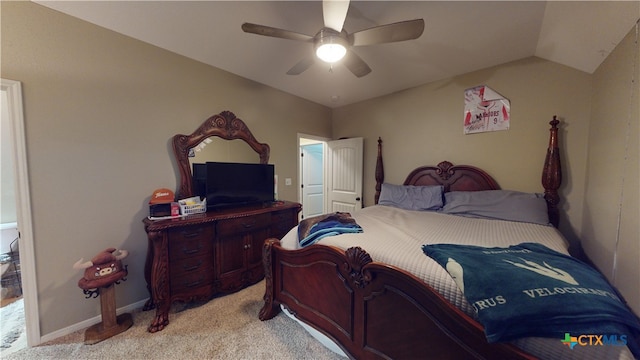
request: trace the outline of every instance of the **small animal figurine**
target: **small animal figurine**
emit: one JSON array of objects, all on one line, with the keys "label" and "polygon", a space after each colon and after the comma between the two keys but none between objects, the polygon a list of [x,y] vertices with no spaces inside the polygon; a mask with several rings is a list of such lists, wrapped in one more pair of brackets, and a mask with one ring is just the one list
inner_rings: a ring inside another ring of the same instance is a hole
[{"label": "small animal figurine", "polygon": [[81,289],[88,290],[108,286],[123,279],[128,273],[126,267],[123,265],[121,260],[128,256],[127,250],[118,250],[114,248],[108,248],[99,253],[90,261],[85,262],[81,259],[73,265],[74,269],[80,270],[84,269],[84,276],[78,281],[78,285]]},{"label": "small animal figurine", "polygon": [[84,269],[84,276],[78,281],[78,285],[84,292],[87,298],[100,296],[101,308],[102,322],[89,327],[85,332],[85,344],[93,344],[97,343],[126,330],[134,324],[130,313],[126,313],[116,316],[116,310],[115,287],[110,285],[119,284],[120,279],[124,281],[128,273],[126,266],[123,266],[122,259],[128,256],[128,252],[124,250],[117,250],[114,248],[108,248],[99,253],[90,261],[84,262],[82,258],[73,265],[74,269],[80,270]]}]

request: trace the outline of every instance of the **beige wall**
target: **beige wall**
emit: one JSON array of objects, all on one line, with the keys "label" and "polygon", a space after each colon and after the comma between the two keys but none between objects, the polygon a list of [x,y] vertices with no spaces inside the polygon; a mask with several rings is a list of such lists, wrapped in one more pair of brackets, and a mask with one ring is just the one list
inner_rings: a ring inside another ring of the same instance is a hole
[{"label": "beige wall", "polygon": [[[365,205],[372,205],[375,185],[374,174],[377,138],[382,136],[385,173],[385,182],[402,183],[411,170],[418,166],[448,160],[455,164],[471,164],[485,169],[496,178],[502,188],[532,192],[542,192],[541,173],[549,137],[549,122],[555,114],[562,121],[560,129],[563,169],[563,184],[560,190],[563,201],[560,205],[565,215],[561,219],[561,231],[572,241],[576,239],[577,229],[581,228],[581,214],[586,158],[587,136],[590,114],[591,77],[585,73],[554,63],[537,58],[529,58],[403,91],[398,93],[334,110],[333,125],[334,138],[348,136],[361,136],[365,138],[365,195]],[[485,84],[511,100],[511,128],[506,131],[463,135],[464,89]]]},{"label": "beige wall", "polygon": [[639,162],[640,146],[638,141],[640,129],[640,47],[637,41],[635,29],[632,29],[615,50],[596,71],[593,77],[594,89],[591,101],[592,117],[589,129],[587,182],[585,195],[582,225],[582,241],[586,252],[603,273],[618,287],[636,313],[640,315],[640,225],[639,218],[640,190]]},{"label": "beige wall", "polygon": [[[147,201],[156,187],[176,188],[175,166],[170,144],[171,137],[178,133],[189,134],[208,117],[224,110],[230,110],[245,121],[257,139],[271,145],[271,159],[280,177],[297,178],[297,132],[327,137],[331,136],[330,109],[98,27],[29,2],[3,2],[1,10],[2,60],[2,78],[22,81],[27,152],[31,194],[41,331],[44,335],[99,315],[99,300],[86,300],[76,283],[82,274],[71,267],[80,257],[91,258],[99,251],[112,246],[130,250],[130,255],[125,261],[129,270],[128,280],[117,288],[117,307],[132,304],[148,297],[143,274],[147,241],[141,220],[148,215]],[[296,188],[280,186],[279,198],[297,200]]]}]

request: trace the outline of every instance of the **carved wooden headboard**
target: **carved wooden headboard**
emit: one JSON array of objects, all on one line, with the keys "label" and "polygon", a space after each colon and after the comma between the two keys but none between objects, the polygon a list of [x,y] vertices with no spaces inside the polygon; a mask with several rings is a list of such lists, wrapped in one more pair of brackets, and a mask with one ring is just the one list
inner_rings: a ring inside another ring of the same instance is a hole
[{"label": "carved wooden headboard", "polygon": [[[467,165],[454,165],[446,160],[435,166],[424,166],[414,169],[406,178],[404,185],[417,185],[421,186],[436,185],[444,185],[444,192],[453,191],[469,191],[496,190],[500,189],[498,183],[485,171],[476,167]],[[558,142],[558,121],[555,115],[550,123],[550,138],[542,174],[542,181],[550,222],[557,228],[559,220],[558,206],[559,200],[558,189],[561,183],[561,169]],[[376,181],[375,204],[377,204],[384,179],[384,172],[382,156],[382,139],[378,138],[378,151],[375,174]]]},{"label": "carved wooden headboard", "polygon": [[437,185],[443,185],[445,192],[452,191],[469,191],[492,190],[499,190],[500,188],[496,181],[488,174],[484,171],[476,167],[465,165],[454,165],[448,161],[444,161],[435,166],[425,166],[417,168],[411,172],[405,180],[404,185],[414,185],[418,186]]}]

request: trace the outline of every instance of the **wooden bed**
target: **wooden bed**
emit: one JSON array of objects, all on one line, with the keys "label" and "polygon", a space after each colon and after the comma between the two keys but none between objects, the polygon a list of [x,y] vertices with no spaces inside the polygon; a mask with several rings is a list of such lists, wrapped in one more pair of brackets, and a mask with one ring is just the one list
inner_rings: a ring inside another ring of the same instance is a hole
[{"label": "wooden bed", "polygon": [[[298,250],[285,250],[276,238],[265,241],[263,252],[266,284],[265,303],[259,314],[260,320],[268,320],[279,314],[281,304],[297,317],[337,343],[348,356],[357,359],[396,359],[419,358],[448,359],[534,359],[535,357],[508,343],[491,344],[487,342],[481,325],[449,302],[425,282],[408,272],[393,266],[373,261],[367,252],[356,246],[345,251],[332,246],[314,245]],[[417,168],[408,175],[403,185],[443,185],[446,191],[498,190],[500,185],[483,170],[470,166],[457,166],[445,161],[437,165]],[[561,170],[558,146],[558,121],[555,116],[551,122],[549,144],[542,174],[542,181],[550,222],[557,227],[558,221],[558,191],[561,181]],[[376,169],[376,205],[384,178],[380,139]]]}]

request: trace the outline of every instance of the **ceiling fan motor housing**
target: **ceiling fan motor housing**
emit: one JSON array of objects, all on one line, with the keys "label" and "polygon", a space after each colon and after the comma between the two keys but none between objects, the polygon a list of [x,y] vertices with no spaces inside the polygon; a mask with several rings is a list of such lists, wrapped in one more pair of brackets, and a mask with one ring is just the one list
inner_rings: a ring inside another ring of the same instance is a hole
[{"label": "ceiling fan motor housing", "polygon": [[341,59],[346,53],[347,46],[349,45],[346,32],[343,30],[342,32],[338,32],[333,29],[325,27],[318,32],[314,38],[316,55],[323,61],[331,63],[335,62]]}]

